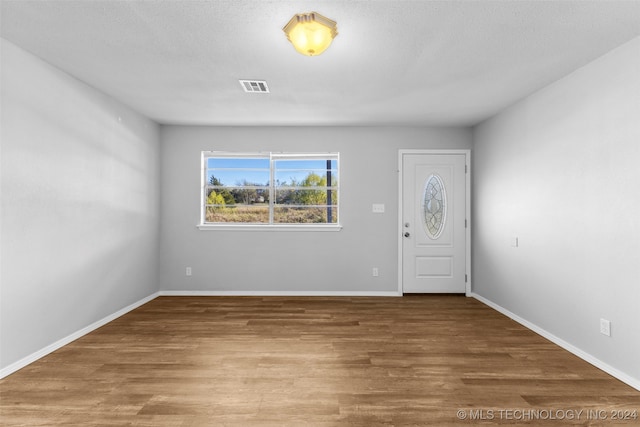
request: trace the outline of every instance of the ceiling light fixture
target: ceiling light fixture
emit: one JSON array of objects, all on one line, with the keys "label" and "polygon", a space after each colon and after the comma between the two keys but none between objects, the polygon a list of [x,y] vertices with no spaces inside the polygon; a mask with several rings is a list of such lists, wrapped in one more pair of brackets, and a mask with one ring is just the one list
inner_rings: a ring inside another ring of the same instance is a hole
[{"label": "ceiling light fixture", "polygon": [[337,34],[337,27],[336,22],[323,16],[316,12],[297,14],[283,27],[283,30],[294,47],[299,53],[309,56],[319,55],[327,49]]}]

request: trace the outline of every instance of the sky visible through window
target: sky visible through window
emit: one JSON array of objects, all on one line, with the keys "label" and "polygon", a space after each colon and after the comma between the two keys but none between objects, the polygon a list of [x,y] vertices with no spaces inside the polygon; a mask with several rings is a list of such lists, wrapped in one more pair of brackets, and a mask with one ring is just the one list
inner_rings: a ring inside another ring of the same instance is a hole
[{"label": "sky visible through window", "polygon": [[[266,158],[207,158],[207,183],[211,182],[211,175],[215,176],[224,186],[235,186],[247,182],[259,185],[268,185],[270,178],[270,160]],[[294,179],[298,184],[307,177],[311,172],[321,176],[325,176],[327,171],[327,161],[322,159],[308,159],[300,160],[276,159],[275,164],[275,181],[281,185],[290,185]],[[338,176],[337,165],[337,160],[331,160],[331,172],[333,181],[337,180]]]}]

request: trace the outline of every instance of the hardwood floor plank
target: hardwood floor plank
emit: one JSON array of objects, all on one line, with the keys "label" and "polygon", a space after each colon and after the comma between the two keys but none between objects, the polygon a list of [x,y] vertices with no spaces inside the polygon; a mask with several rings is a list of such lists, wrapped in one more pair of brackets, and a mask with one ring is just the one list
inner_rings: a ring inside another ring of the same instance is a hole
[{"label": "hardwood floor plank", "polygon": [[640,411],[640,393],[475,300],[457,296],[432,295],[397,298],[315,297],[160,297],[60,349],[0,381],[0,425],[153,426],[402,426],[531,425],[535,426],[640,425],[640,419],[619,421],[582,416],[569,419],[535,419],[525,411],[566,410],[590,410],[597,415],[620,409]]}]

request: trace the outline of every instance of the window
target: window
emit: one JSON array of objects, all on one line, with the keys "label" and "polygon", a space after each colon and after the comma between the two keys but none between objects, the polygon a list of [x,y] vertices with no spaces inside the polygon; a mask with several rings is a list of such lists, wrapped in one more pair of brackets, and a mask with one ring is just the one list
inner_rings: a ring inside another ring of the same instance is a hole
[{"label": "window", "polygon": [[439,238],[444,229],[446,220],[447,202],[445,187],[444,182],[440,176],[436,174],[431,174],[427,179],[425,185],[423,200],[424,223],[425,229],[429,238],[434,240]]},{"label": "window", "polygon": [[339,228],[339,153],[333,153],[242,153],[202,152],[202,193],[201,228],[228,228],[235,225],[251,227],[260,226],[276,228],[281,227],[303,227],[318,226],[326,228]]}]

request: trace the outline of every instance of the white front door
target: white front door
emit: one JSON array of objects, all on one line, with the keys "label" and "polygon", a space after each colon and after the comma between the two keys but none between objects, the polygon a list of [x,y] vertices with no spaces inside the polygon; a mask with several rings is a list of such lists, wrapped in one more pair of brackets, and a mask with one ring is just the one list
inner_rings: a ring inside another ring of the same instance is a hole
[{"label": "white front door", "polygon": [[465,293],[467,276],[467,205],[466,153],[401,153],[401,239],[401,284],[403,293]]}]

